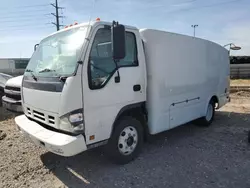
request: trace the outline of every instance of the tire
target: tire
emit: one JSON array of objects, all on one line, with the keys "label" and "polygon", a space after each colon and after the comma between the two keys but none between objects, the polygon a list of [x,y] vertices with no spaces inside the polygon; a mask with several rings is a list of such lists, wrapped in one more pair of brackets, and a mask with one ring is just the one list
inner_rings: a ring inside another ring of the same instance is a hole
[{"label": "tire", "polygon": [[215,102],[212,100],[211,99],[207,107],[206,116],[203,117],[197,120],[195,123],[200,126],[210,126],[214,119],[215,111]]},{"label": "tire", "polygon": [[124,116],[115,123],[114,131],[113,132],[111,138],[110,138],[107,146],[108,154],[112,161],[113,161],[118,164],[125,164],[135,159],[139,154],[141,150],[143,143],[143,128],[140,122],[134,118],[128,116]]}]

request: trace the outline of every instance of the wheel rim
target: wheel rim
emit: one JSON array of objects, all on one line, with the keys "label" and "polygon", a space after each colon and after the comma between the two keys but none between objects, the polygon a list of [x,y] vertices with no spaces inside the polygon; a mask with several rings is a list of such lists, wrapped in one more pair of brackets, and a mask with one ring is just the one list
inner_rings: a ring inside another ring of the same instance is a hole
[{"label": "wheel rim", "polygon": [[209,104],[208,107],[206,116],[206,120],[209,121],[212,119],[213,113],[213,108],[212,104]]},{"label": "wheel rim", "polygon": [[120,153],[124,155],[128,155],[132,153],[135,149],[137,145],[138,141],[138,135],[137,131],[134,127],[130,126],[128,126],[121,131],[118,142],[118,148]]}]

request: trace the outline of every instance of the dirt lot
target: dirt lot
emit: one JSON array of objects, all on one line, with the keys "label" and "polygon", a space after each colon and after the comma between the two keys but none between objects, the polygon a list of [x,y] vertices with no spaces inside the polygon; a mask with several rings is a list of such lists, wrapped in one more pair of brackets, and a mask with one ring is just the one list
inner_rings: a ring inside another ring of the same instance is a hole
[{"label": "dirt lot", "polygon": [[153,138],[152,142],[145,144],[143,151],[139,158],[129,164],[122,166],[114,165],[102,154],[103,148],[95,149],[70,158],[66,158],[55,155],[33,145],[16,130],[14,125],[13,114],[7,113],[0,106],[0,187],[32,187],[36,188],[40,187],[44,188],[57,187],[108,187],[175,187],[196,188],[206,187],[245,188],[250,187],[250,146],[247,142],[247,132],[250,128],[250,94],[242,93],[232,95],[232,102],[216,113],[215,121],[212,126],[205,128],[199,127],[189,124],[158,135]]},{"label": "dirt lot", "polygon": [[231,86],[250,86],[250,79],[234,79],[236,80],[231,80],[230,83]]}]

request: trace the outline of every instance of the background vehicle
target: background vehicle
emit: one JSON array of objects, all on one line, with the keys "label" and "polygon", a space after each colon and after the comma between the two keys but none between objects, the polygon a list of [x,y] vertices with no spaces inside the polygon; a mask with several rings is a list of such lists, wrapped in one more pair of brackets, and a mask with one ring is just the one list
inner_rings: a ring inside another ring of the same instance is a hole
[{"label": "background vehicle", "polygon": [[6,83],[8,80],[8,79],[12,78],[12,76],[7,74],[1,73],[0,74],[0,91],[3,91]]},{"label": "background vehicle", "polygon": [[209,41],[173,33],[148,29],[139,30],[131,26],[124,26],[114,22],[94,22],[89,25],[85,24],[77,25],[57,32],[42,40],[32,57],[25,72],[22,85],[22,102],[25,115],[16,117],[15,121],[19,129],[31,138],[36,144],[44,146],[50,151],[63,156],[71,156],[106,143],[109,153],[115,162],[126,163],[132,160],[139,154],[144,139],[147,134],[155,134],[168,130],[192,120],[199,119],[198,123],[205,125],[210,125],[214,118],[215,107],[220,108],[229,100],[229,62],[228,51],[224,48]]},{"label": "background vehicle", "polygon": [[13,78],[12,78],[7,81],[4,90],[4,95],[2,98],[2,102],[4,107],[8,110],[16,112],[23,112],[22,108],[21,99],[21,87],[23,76],[18,76]]},{"label": "background vehicle", "polygon": [[[9,75],[3,73],[0,73],[0,97],[1,99],[4,94],[4,88],[6,83],[8,79],[13,78],[11,77],[13,76]],[[2,105],[2,101],[0,99],[0,105]]]}]

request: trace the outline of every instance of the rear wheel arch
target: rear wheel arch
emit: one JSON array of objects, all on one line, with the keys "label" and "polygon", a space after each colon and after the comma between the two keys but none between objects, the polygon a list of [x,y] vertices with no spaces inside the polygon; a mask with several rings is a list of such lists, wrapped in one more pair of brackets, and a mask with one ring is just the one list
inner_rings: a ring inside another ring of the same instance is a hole
[{"label": "rear wheel arch", "polygon": [[212,96],[207,103],[205,112],[206,111],[204,116],[200,118],[195,121],[195,124],[205,126],[209,126],[213,122],[215,113],[215,108],[216,102],[218,105],[216,96]]},{"label": "rear wheel arch", "polygon": [[216,108],[219,104],[219,100],[217,96],[215,95],[213,95],[209,101],[210,103],[211,99],[216,105]]},{"label": "rear wheel arch", "polygon": [[207,100],[204,107],[205,107],[204,110],[204,116],[206,113],[206,111],[210,102],[213,101],[215,105],[215,109],[217,109],[217,107],[219,104],[219,99],[217,95],[215,94],[207,98]]}]

